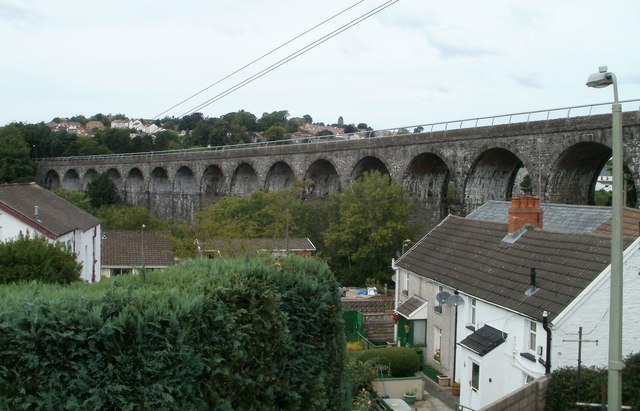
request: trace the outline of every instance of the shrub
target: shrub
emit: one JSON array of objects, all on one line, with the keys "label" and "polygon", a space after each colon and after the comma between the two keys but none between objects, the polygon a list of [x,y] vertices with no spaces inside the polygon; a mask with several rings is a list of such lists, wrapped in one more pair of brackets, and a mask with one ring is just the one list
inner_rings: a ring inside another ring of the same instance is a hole
[{"label": "shrub", "polygon": [[75,259],[74,255],[70,253],[62,243],[56,242],[50,242],[43,236],[30,237],[21,233],[17,239],[0,244],[0,284],[24,281],[38,281],[50,283],[68,283],[79,280],[82,267]]},{"label": "shrub", "polygon": [[[576,367],[564,367],[553,371],[547,393],[546,410],[575,410],[577,373]],[[607,369],[594,367],[581,368],[580,402],[601,403],[603,390],[607,388]],[[622,398],[623,404],[637,406],[640,402],[640,354],[635,354],[625,358],[625,367],[622,372]]]},{"label": "shrub", "polygon": [[121,276],[90,285],[79,283],[63,286],[32,283],[0,287],[0,409],[162,409],[166,410],[243,409],[299,409],[308,404],[310,409],[346,409],[349,405],[349,394],[344,363],[345,342],[335,281],[325,265],[315,261],[299,261],[294,258],[276,262],[264,260],[197,260],[143,276]]},{"label": "shrub", "polygon": [[387,348],[372,349],[359,352],[354,352],[355,357],[362,361],[372,360],[379,364],[388,366],[391,377],[406,377],[413,376],[420,368],[418,357],[415,349],[406,347],[393,347]]}]

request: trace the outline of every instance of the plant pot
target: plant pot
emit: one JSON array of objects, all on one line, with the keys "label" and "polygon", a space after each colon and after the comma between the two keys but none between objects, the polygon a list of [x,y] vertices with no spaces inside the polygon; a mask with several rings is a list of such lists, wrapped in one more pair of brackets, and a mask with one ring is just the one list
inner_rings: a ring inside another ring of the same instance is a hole
[{"label": "plant pot", "polygon": [[405,402],[409,405],[411,405],[415,404],[416,398],[416,394],[412,394],[406,393],[404,394],[404,398]]},{"label": "plant pot", "polygon": [[460,396],[460,387],[458,386],[456,387],[452,387],[452,388],[451,392],[453,396]]},{"label": "plant pot", "polygon": [[450,377],[445,375],[438,375],[438,381],[439,385],[445,387],[445,386],[449,386],[450,381]]}]

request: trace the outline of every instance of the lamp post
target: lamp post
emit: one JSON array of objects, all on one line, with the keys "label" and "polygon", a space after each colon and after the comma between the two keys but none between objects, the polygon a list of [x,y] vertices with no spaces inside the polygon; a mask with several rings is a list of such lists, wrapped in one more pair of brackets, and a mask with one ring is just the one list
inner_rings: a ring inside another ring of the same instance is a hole
[{"label": "lamp post", "polygon": [[620,410],[622,405],[622,370],[624,366],[622,359],[622,319],[623,285],[623,195],[624,188],[623,181],[623,146],[621,105],[618,98],[617,80],[615,74],[607,71],[607,66],[601,66],[598,73],[590,75],[586,84],[588,87],[601,88],[613,85],[614,97],[612,108],[612,217],[611,262],[609,345],[608,372],[608,410]]},{"label": "lamp post", "polygon": [[141,274],[144,281],[146,279],[145,274],[145,255],[144,234],[144,229],[146,228],[146,224],[142,224],[141,229]]}]

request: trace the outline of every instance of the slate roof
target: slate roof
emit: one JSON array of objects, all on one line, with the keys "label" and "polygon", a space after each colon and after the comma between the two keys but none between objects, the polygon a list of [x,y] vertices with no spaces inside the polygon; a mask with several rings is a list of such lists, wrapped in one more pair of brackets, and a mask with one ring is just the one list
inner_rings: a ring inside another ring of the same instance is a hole
[{"label": "slate roof", "polygon": [[[605,236],[589,233],[567,233],[527,228],[515,243],[502,242],[507,232],[507,224],[478,220],[450,215],[437,226],[396,262],[397,266],[458,290],[463,293],[521,313],[533,319],[540,319],[544,310],[548,311],[550,320],[557,315],[610,264],[610,239]],[[537,285],[541,289],[528,298],[524,293],[529,287],[531,267],[535,267],[537,272]],[[625,247],[632,241],[626,238]]]},{"label": "slate roof", "polygon": [[[611,219],[612,215],[612,207],[603,207],[583,205],[575,205],[551,203],[541,203],[541,207],[544,211],[543,220],[543,229],[552,231],[575,232],[594,232],[603,224]],[[507,223],[508,219],[508,211],[511,206],[511,201],[500,201],[492,200],[487,202],[471,213],[466,217],[475,219],[503,223]]]},{"label": "slate roof", "polygon": [[481,356],[485,355],[501,344],[506,340],[507,334],[499,330],[488,325],[485,325],[474,332],[461,341],[460,344],[465,347]]},{"label": "slate roof", "polygon": [[[17,218],[51,238],[57,238],[67,233],[77,230],[85,231],[99,224],[100,220],[71,203],[34,183],[26,183],[24,184],[0,184],[0,207]],[[38,205],[39,219],[35,215],[35,209]]]},{"label": "slate roof", "polygon": [[413,296],[400,305],[398,307],[396,310],[397,312],[407,318],[411,317],[413,313],[422,307],[427,301],[417,296]]},{"label": "slate roof", "polygon": [[[132,231],[116,230],[104,230],[102,233],[102,263],[103,267],[116,267],[120,268],[127,267],[139,267],[144,264],[147,267],[165,267],[173,264],[174,259],[172,243],[168,239],[170,231],[145,231],[143,233],[139,230]],[[144,261],[142,257],[142,235],[144,234]]]},{"label": "slate roof", "polygon": [[223,255],[234,255],[249,251],[254,252],[266,251],[275,252],[289,251],[293,252],[300,251],[316,251],[315,247],[309,238],[264,238],[242,239],[237,238],[235,239],[213,239],[202,242],[201,249],[208,251],[218,251]]}]

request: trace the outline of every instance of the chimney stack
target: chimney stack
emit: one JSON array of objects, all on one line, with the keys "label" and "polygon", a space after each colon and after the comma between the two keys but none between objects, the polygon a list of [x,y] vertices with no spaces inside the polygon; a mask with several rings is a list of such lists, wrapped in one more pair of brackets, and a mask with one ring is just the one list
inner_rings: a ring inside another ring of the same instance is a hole
[{"label": "chimney stack", "polygon": [[544,212],[540,206],[540,198],[529,196],[512,197],[512,205],[508,212],[508,233],[510,234],[514,233],[527,224],[531,224],[539,228],[543,228],[543,212]]}]

